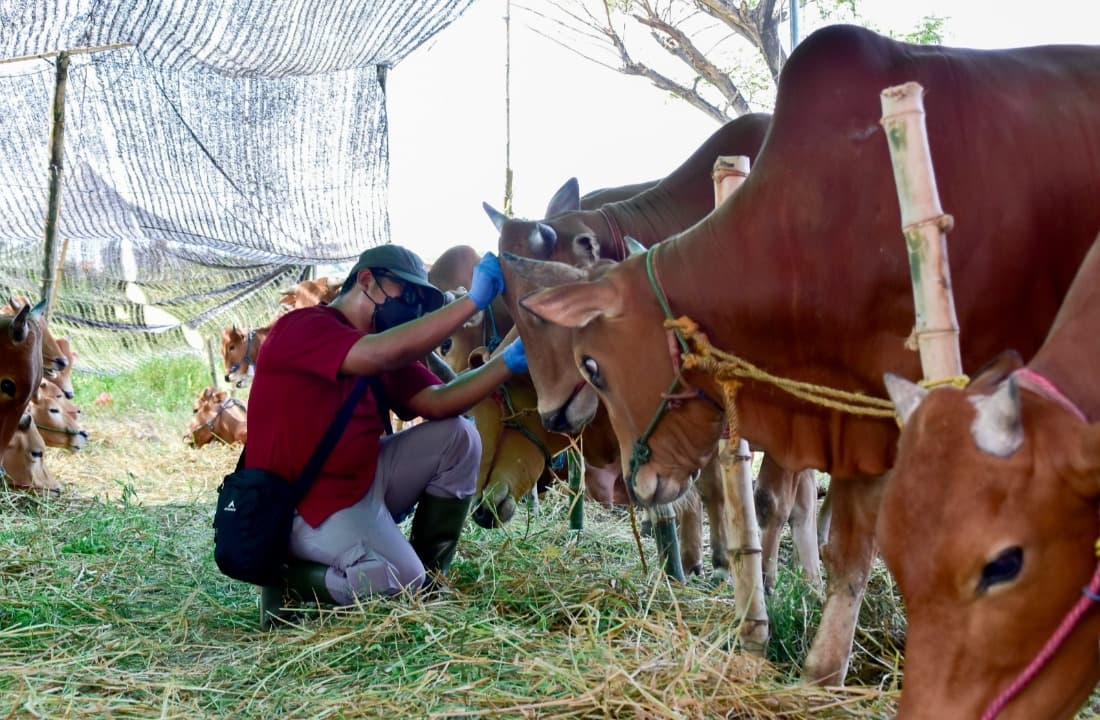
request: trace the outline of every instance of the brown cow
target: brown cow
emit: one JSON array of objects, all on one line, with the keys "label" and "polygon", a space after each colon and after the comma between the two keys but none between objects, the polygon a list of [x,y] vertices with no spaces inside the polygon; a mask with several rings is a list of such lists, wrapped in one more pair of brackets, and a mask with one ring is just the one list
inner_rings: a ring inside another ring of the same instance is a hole
[{"label": "brown cow", "polygon": [[221,348],[225,370],[225,381],[233,384],[238,388],[248,386],[255,371],[255,364],[261,346],[271,329],[270,325],[266,327],[242,330],[234,326],[222,329]]},{"label": "brown cow", "polygon": [[49,380],[43,379],[40,384],[37,398],[32,400],[30,410],[37,428],[46,444],[51,447],[60,447],[75,451],[82,449],[89,438],[80,421],[81,411],[56,384]]},{"label": "brown cow", "polygon": [[10,442],[0,455],[0,480],[5,488],[57,496],[61,493],[62,486],[46,468],[44,458],[46,445],[29,413],[24,413]]},{"label": "brown cow", "polygon": [[[905,598],[908,621],[903,689],[898,718],[983,717],[983,710],[1025,669],[1076,602],[1090,602],[1081,595],[1097,568],[1094,544],[1100,530],[1100,379],[1093,364],[1100,355],[1100,243],[1088,254],[1044,344],[1025,369],[995,366],[963,391],[951,389],[928,390],[890,375],[886,384],[905,424],[899,442],[898,457],[884,492],[877,533],[882,553]],[[1006,706],[1001,718],[1071,718],[1100,680],[1097,639],[1100,634],[1100,612],[1092,608],[1031,684]]]},{"label": "brown cow", "polygon": [[[768,114],[750,114],[726,123],[703,142],[692,155],[660,182],[624,201],[593,207],[580,200],[576,180],[567,181],[550,201],[544,221],[508,219],[488,205],[484,207],[500,233],[500,251],[542,260],[553,260],[588,268],[601,259],[623,260],[629,252],[624,238],[631,237],[642,247],[648,247],[692,225],[713,210],[715,199],[711,171],[717,156],[728,155],[757,156],[771,122]],[[577,433],[588,423],[597,407],[597,393],[586,385],[573,364],[568,329],[545,324],[518,308],[518,298],[538,288],[517,275],[509,274],[503,296],[525,342],[531,377],[538,392],[540,412],[548,429]],[[804,575],[814,586],[820,585],[820,562],[812,539],[816,534],[816,487],[811,470],[803,475],[785,471],[770,463],[758,481],[757,498],[763,525],[765,588],[774,587],[778,561],[778,541],[783,527],[790,521],[797,535]],[[719,575],[730,575],[730,545],[723,511],[727,500],[719,468],[712,464],[702,469],[698,484],[706,500],[711,532],[712,564]],[[793,501],[814,496],[814,506],[806,507]]]},{"label": "brown cow", "polygon": [[0,447],[7,447],[31,399],[36,396],[43,376],[42,347],[42,330],[38,319],[45,305],[44,301],[34,308],[24,304],[13,316],[0,315]]},{"label": "brown cow", "polygon": [[281,311],[285,311],[329,303],[336,297],[342,285],[327,276],[313,280],[304,280],[291,287],[281,291],[281,296],[278,302]]},{"label": "brown cow", "polygon": [[[42,339],[41,339],[43,371],[47,377],[54,378],[67,368],[69,361],[67,354],[63,351],[50,331],[40,311],[36,316],[41,330]],[[0,315],[15,316],[22,307],[31,305],[29,300],[21,295],[10,299],[7,306],[0,306]],[[44,300],[42,305],[44,309]]]},{"label": "brown cow", "polygon": [[[942,204],[957,213],[950,253],[964,369],[970,370],[1005,346],[1032,354],[1039,346],[1100,223],[1100,117],[1091,100],[1100,90],[1100,50],[1077,45],[983,51],[905,44],[854,26],[830,26],[812,34],[793,52],[783,71],[769,137],[746,181],[735,194],[697,225],[600,275],[557,264],[502,257],[505,266],[549,287],[524,300],[524,305],[546,320],[572,327],[574,360],[607,407],[625,460],[651,423],[654,427],[633,477],[634,491],[643,502],[667,502],[688,487],[691,471],[709,460],[725,423],[716,402],[724,393],[713,376],[690,367],[677,374],[679,346],[666,329],[661,293],[674,315],[695,319],[715,345],[779,377],[854,392],[884,395],[883,372],[919,378],[919,357],[905,344],[913,325],[912,287],[887,143],[881,125],[880,91],[913,80],[927,88],[927,127]],[[828,573],[827,597],[820,627],[803,669],[816,682],[841,682],[845,676],[858,612],[875,552],[874,530],[883,473],[893,464],[898,430],[894,420],[855,415],[806,402],[762,380],[744,377],[734,399],[741,433],[787,468],[812,467],[831,473],[832,519],[823,555]],[[700,392],[661,413],[663,393]]]},{"label": "brown cow", "polygon": [[77,357],[77,353],[71,349],[70,341],[64,337],[55,337],[56,345],[67,361],[65,367],[57,371],[55,377],[49,378],[60,387],[68,399],[74,399],[75,395],[74,388],[72,382],[72,371]]},{"label": "brown cow", "polygon": [[201,447],[215,439],[226,444],[240,443],[245,444],[247,437],[247,412],[244,403],[225,392],[210,386],[202,390],[193,408],[193,416],[184,439],[197,448]]}]

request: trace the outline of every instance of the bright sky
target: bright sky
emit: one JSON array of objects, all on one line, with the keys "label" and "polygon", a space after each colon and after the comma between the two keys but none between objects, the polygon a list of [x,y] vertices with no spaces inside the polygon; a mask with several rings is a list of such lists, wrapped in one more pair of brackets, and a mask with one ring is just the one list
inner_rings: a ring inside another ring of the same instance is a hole
[{"label": "bright sky", "polygon": [[[390,204],[393,242],[408,246],[430,262],[451,245],[468,244],[482,251],[496,249],[497,233],[480,205],[483,201],[503,211],[505,168],[505,0],[478,0],[461,18],[392,70],[388,81],[391,173]],[[526,17],[513,7],[511,49],[511,157],[514,213],[520,217],[541,217],[553,192],[570,177],[577,176],[582,192],[664,177],[690,155],[718,125],[682,101],[671,98],[641,78],[630,78],[594,64],[536,34],[526,23]],[[949,18],[943,34],[947,45],[990,48],[1053,43],[1100,43],[1100,0],[1043,0],[1039,3],[998,0],[861,0],[861,13],[881,29],[902,32],[915,28],[924,14]],[[788,28],[780,36],[789,41]]]}]

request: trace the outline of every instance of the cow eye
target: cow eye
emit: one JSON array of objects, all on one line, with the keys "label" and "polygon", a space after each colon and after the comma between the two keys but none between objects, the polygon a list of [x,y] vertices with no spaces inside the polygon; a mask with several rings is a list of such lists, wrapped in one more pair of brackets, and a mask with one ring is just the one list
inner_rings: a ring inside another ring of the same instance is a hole
[{"label": "cow eye", "polygon": [[452,348],[453,342],[451,338],[447,338],[441,343],[440,348],[440,353],[442,356],[446,356]]},{"label": "cow eye", "polygon": [[1022,567],[1023,551],[1020,546],[1014,546],[1000,552],[995,558],[983,567],[978,587],[978,593],[983,595],[991,586],[1012,581],[1017,577]]},{"label": "cow eye", "polygon": [[60,414],[60,409],[55,407],[52,407],[47,411],[51,414]]},{"label": "cow eye", "polygon": [[16,385],[13,380],[6,378],[0,381],[0,392],[11,397],[15,397],[16,393]]},{"label": "cow eye", "polygon": [[598,363],[591,356],[584,356],[581,363],[581,367],[588,381],[597,387],[602,387],[603,384]]}]

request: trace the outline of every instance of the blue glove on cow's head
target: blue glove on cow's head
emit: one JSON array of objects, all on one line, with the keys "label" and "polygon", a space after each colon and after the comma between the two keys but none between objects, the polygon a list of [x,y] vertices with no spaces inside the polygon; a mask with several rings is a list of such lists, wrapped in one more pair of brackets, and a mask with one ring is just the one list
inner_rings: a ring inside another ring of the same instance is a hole
[{"label": "blue glove on cow's head", "polygon": [[487,252],[473,271],[470,289],[468,295],[475,303],[478,309],[484,310],[504,288],[504,281],[502,269],[498,258],[493,252]]},{"label": "blue glove on cow's head", "polygon": [[506,366],[513,374],[524,373],[528,372],[528,363],[522,338],[518,338],[505,347],[501,354]]}]

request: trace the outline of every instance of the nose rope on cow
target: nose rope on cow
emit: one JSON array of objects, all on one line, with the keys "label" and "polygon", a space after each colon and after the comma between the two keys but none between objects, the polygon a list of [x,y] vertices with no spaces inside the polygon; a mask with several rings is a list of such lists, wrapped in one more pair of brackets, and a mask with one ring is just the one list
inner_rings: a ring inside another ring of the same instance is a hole
[{"label": "nose rope on cow", "polygon": [[47,426],[36,422],[35,425],[37,429],[41,431],[54,432],[74,436],[87,434],[87,432],[83,430],[73,430],[68,428]]},{"label": "nose rope on cow", "polygon": [[[980,720],[993,720],[1015,696],[1027,686],[1053,656],[1087,611],[1096,603],[1100,603],[1100,537],[1094,542],[1094,553],[1098,560],[1094,573],[1088,585],[1082,588],[1082,594],[1038,653],[1018,676],[990,703]],[[1048,379],[1027,367],[1014,371],[1013,375],[1020,381],[1021,385],[1061,406],[1082,422],[1087,422],[1085,414]]]},{"label": "nose rope on cow", "polygon": [[483,323],[483,342],[491,355],[497,349],[502,341],[502,337],[499,334],[494,312],[491,303],[485,309],[487,323]]},{"label": "nose rope on cow", "polygon": [[[677,407],[685,400],[694,399],[707,400],[724,413],[726,407],[700,389],[693,388],[682,375],[681,366],[675,355],[676,347],[670,340],[675,376],[668,390],[663,393],[660,405],[645,431],[633,443],[627,482],[627,489],[633,494],[636,486],[636,476],[639,468],[649,462],[652,452],[649,446],[649,439],[667,410]],[[655,245],[646,252],[645,258],[647,275],[653,290],[667,318],[673,318],[671,309],[659,280],[655,266],[655,254],[660,245]],[[688,354],[689,348],[684,336],[679,330],[672,328],[681,354]]]}]

